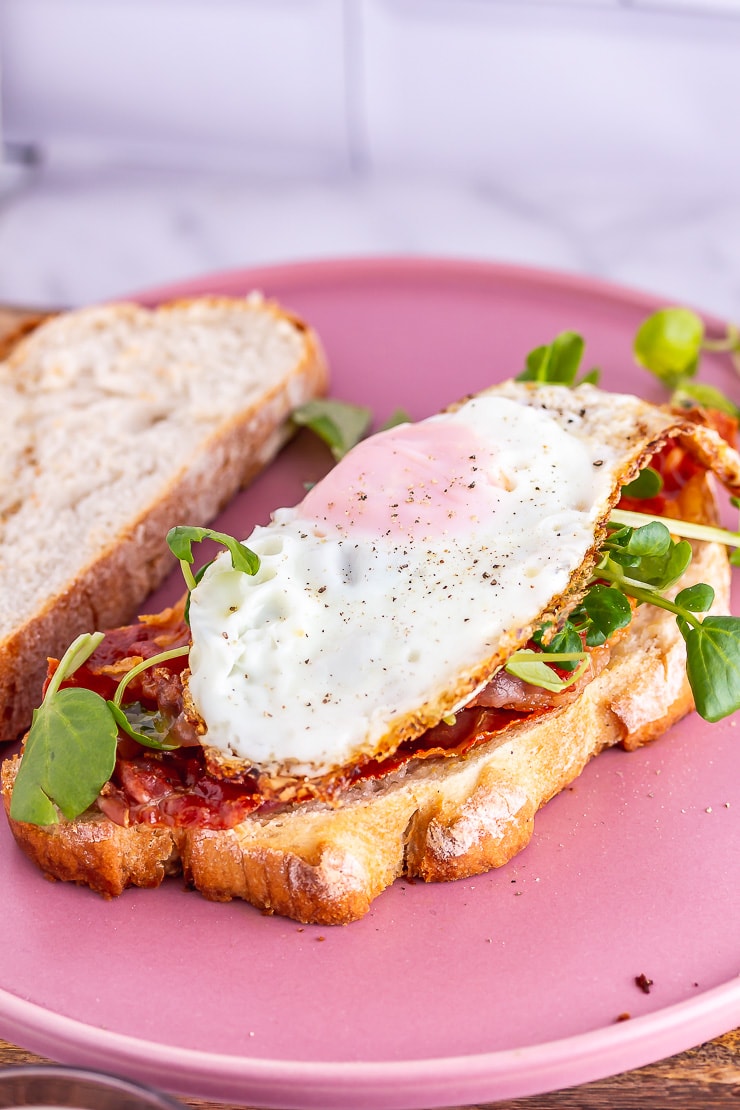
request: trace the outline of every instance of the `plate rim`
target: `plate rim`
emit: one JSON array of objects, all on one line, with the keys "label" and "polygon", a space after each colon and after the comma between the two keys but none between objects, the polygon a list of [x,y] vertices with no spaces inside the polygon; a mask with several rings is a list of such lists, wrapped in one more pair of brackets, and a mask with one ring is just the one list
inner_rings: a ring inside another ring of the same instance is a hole
[{"label": "plate rim", "polygon": [[[358,1109],[378,1107],[411,1110],[419,1105],[418,1092],[428,1090],[424,1106],[450,1106],[443,1093],[448,1084],[454,1086],[454,1100],[468,1099],[472,1102],[490,1099],[492,1080],[500,1081],[494,1099],[529,1097],[574,1085],[558,1085],[558,1075],[576,1059],[590,1063],[578,1085],[624,1070],[609,1071],[610,1065],[628,1046],[638,1052],[632,1070],[654,1061],[656,1040],[667,1042],[681,1030],[697,1044],[727,1031],[727,1019],[740,1020],[740,973],[732,980],[703,992],[695,997],[625,1021],[614,1023],[605,1042],[604,1027],[564,1038],[487,1053],[377,1062],[279,1060],[205,1052],[167,1045],[100,1028],[48,1010],[0,988],[0,1014],[32,1034],[35,1050],[42,1051],[69,1043],[69,1030],[76,1034],[77,1049],[71,1063],[99,1066],[101,1058],[125,1065],[135,1061],[137,1079],[162,1086],[162,1068],[177,1069],[178,1083],[167,1088],[189,1096],[193,1089],[181,1080],[189,1075],[201,1091],[211,1086],[213,1098],[224,1098],[223,1081],[229,1081],[232,1093],[243,1083],[250,1084],[250,1100],[266,1107],[309,1107],[346,1108],[348,1096]],[[322,1097],[322,1102],[284,1100],[282,1093],[296,1089]],[[371,1084],[373,1088],[357,1095],[357,1083]],[[639,1053],[640,1044],[652,1046]]]},{"label": "plate rim", "polygon": [[[177,1085],[164,1084],[180,1094],[210,1092],[202,1097],[239,1097],[240,1085],[249,1084],[249,1100],[267,1107],[323,1108],[346,1107],[348,1097],[356,1107],[410,1110],[417,1107],[448,1106],[453,1102],[526,1097],[575,1085],[570,1077],[561,1083],[564,1068],[580,1060],[578,1085],[624,1071],[624,1051],[630,1052],[629,1071],[661,1058],[655,1052],[672,1055],[718,1035],[740,1022],[740,971],[736,977],[687,999],[635,1018],[560,1039],[485,1053],[370,1062],[289,1060],[226,1055],[181,1048],[102,1029],[25,1000],[0,987],[0,1015],[7,1035],[22,1031],[25,1045],[47,1054],[60,1048],[70,1062],[99,1065],[101,1057],[134,1067],[136,1076],[162,1087],[163,1069],[177,1069]],[[219,295],[218,286],[242,286],[245,291],[275,284],[290,310],[290,289],[338,281],[358,281],[398,274],[432,282],[452,279],[506,282],[528,289],[534,287],[573,294],[648,312],[667,304],[659,294],[586,274],[512,263],[461,258],[406,254],[338,257],[231,268],[149,287],[120,298],[148,306],[192,296]],[[722,325],[722,321],[700,307],[699,312],[710,327]],[[357,1084],[363,1082],[372,1086],[358,1095]]]},{"label": "plate rim", "polygon": [[[649,310],[665,307],[675,302],[656,291],[619,282],[605,277],[551,267],[459,256],[406,253],[380,253],[366,256],[352,254],[321,258],[258,264],[252,266],[224,268],[189,277],[142,287],[114,299],[131,301],[150,307],[172,299],[209,295],[203,287],[241,283],[243,277],[254,283],[251,288],[256,290],[261,282],[302,285],[307,280],[325,280],[338,277],[353,279],[382,275],[383,271],[402,272],[431,278],[452,277],[504,280],[527,286],[535,284],[553,289],[584,293],[602,299]],[[708,309],[681,301],[682,307],[693,308],[709,326],[723,327],[725,322]]]}]

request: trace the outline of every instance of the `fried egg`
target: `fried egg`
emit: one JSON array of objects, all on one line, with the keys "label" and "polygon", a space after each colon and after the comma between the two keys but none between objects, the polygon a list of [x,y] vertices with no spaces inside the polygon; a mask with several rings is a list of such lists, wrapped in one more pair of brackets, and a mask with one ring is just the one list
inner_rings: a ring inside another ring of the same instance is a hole
[{"label": "fried egg", "polygon": [[296,507],[281,509],[243,541],[260,557],[260,570],[253,577],[233,569],[227,552],[215,560],[191,595],[190,696],[206,727],[203,745],[228,765],[315,777],[365,757],[382,756],[461,708],[543,620],[571,608],[592,569],[611,506],[676,418],[633,397],[604,393],[596,389],[504,383],[422,422],[395,427],[359,443]]}]

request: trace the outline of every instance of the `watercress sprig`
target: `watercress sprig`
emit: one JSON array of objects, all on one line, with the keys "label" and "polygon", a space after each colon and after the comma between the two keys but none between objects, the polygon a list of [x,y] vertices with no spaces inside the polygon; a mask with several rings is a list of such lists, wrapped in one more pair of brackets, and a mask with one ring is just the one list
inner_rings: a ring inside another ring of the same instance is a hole
[{"label": "watercress sprig", "polygon": [[[505,665],[505,671],[531,685],[537,686],[558,693],[575,683],[583,674],[589,665],[589,654],[583,650],[575,652],[538,652],[521,649],[511,655]],[[563,670],[569,665],[575,669],[566,677],[559,676],[549,664],[556,664]]]},{"label": "watercress sprig", "polygon": [[103,638],[103,632],[80,635],[66,651],[49,683],[42,704],[35,710],[11,798],[10,815],[15,820],[41,825],[55,824],[58,820],[57,808],[71,821],[90,806],[113,771],[116,757],[117,725],[104,699],[94,691],[79,687],[59,688],[92,654]]},{"label": "watercress sprig", "polygon": [[[740,531],[734,532],[719,527],[665,517],[665,522],[673,534],[689,539],[703,540],[709,542],[717,542],[734,549],[730,555],[730,563],[735,566],[740,566]],[[626,510],[616,509],[611,512],[610,520],[614,523],[630,526],[638,526],[646,521],[644,514]]]},{"label": "watercress sprig", "polygon": [[664,308],[650,315],[639,327],[634,342],[634,354],[637,362],[657,377],[671,390],[673,404],[685,405],[697,404],[725,412],[734,417],[740,417],[740,408],[716,386],[696,380],[702,351],[724,352],[730,355],[735,369],[740,373],[740,330],[732,325],[728,326],[724,337],[718,340],[707,339],[703,319],[690,309],[672,306]]},{"label": "watercress sprig", "polygon": [[622,494],[633,499],[646,500],[657,496],[662,490],[664,485],[662,476],[652,468],[646,465],[633,481],[622,487]]},{"label": "watercress sprig", "polygon": [[[650,604],[674,614],[686,645],[688,678],[698,713],[708,721],[714,722],[740,709],[740,618],[731,616],[698,616],[708,612],[714,600],[714,588],[703,582],[682,589],[672,601],[664,592],[680,580],[692,559],[691,545],[684,539],[674,539],[671,533],[738,544],[738,535],[682,521],[647,519],[643,514],[620,511],[612,513],[612,527],[602,549],[587,594],[553,637],[548,626],[537,631],[532,638],[543,652],[515,652],[505,669],[531,684],[558,692],[569,684],[547,665],[556,658],[546,653],[570,649],[577,652],[577,645],[598,646],[631,621],[632,609],[629,598],[640,604]],[[561,670],[574,665],[562,655],[557,663]],[[539,667],[528,665],[538,659]]]},{"label": "watercress sprig", "polygon": [[551,343],[537,347],[528,354],[525,361],[525,368],[515,379],[522,382],[531,381],[541,384],[548,383],[574,386],[586,383],[597,384],[600,377],[600,370],[596,367],[577,378],[585,347],[584,339],[578,333],[568,330],[558,334]]},{"label": "watercress sprig", "polygon": [[[539,686],[554,692],[559,692],[575,682],[585,671],[589,664],[589,654],[583,647],[594,648],[606,642],[615,632],[629,624],[632,617],[632,607],[624,594],[594,581],[581,602],[556,632],[550,623],[535,631],[531,639],[540,650],[534,651],[520,649],[511,656],[505,665],[507,672],[534,686]],[[567,676],[560,676],[549,664],[556,664],[559,670],[575,672]]]},{"label": "watercress sprig", "polygon": [[[367,435],[372,419],[372,412],[370,408],[333,398],[318,398],[305,403],[293,412],[291,419],[295,425],[308,428],[328,446],[336,463]],[[404,409],[396,408],[378,428],[379,432],[388,430],[402,423],[410,422],[411,418]]]},{"label": "watercress sprig", "polygon": [[369,428],[372,417],[372,409],[333,398],[319,398],[308,401],[293,412],[291,419],[295,425],[307,427],[327,444],[336,462],[340,459],[357,443],[361,440]]},{"label": "watercress sprig", "polygon": [[[164,751],[172,750],[180,745],[169,741],[165,721],[156,713],[150,713],[137,704],[124,707],[123,696],[127,686],[144,670],[188,654],[189,646],[172,648],[142,660],[122,677],[110,701],[88,688],[62,685],[87,661],[104,638],[103,632],[81,634],[68,648],[49,682],[41,705],[35,710],[12,794],[11,815],[15,820],[41,825],[56,824],[60,814],[72,821],[91,805],[114,771],[119,729],[146,747]],[[168,545],[179,560],[189,590],[195,587],[197,577],[192,574],[193,544],[207,538],[220,542],[230,551],[233,569],[252,575],[260,568],[258,556],[231,536],[205,528],[178,525],[167,534]]]},{"label": "watercress sprig", "polygon": [[[193,543],[211,539],[225,546],[230,554],[233,569],[243,572],[251,576],[255,575],[259,569],[260,561],[256,553],[230,535],[208,528],[197,526],[178,525],[170,529],[166,537],[166,541],[171,551],[179,561],[189,591],[195,588],[197,581],[190,568],[195,559],[192,548]],[[201,575],[205,568],[201,568]]]},{"label": "watercress sprig", "polygon": [[[143,746],[165,751],[175,750],[180,744],[167,742],[167,724],[158,712],[148,714],[137,702],[132,710],[125,710],[122,703],[125,690],[132,680],[148,668],[175,658],[186,656],[189,652],[189,647],[186,645],[168,650],[143,660],[128,671],[119,682],[113,699],[106,702],[119,728]],[[142,731],[145,726],[148,732]]]},{"label": "watercress sprig", "polygon": [[[641,604],[650,604],[673,613],[686,643],[688,677],[697,710],[704,719],[714,723],[740,709],[740,618],[732,616],[699,616],[711,607],[714,597],[713,588],[702,582],[680,591],[672,601],[663,592],[680,579],[691,558],[690,545],[684,540],[674,541],[666,523],[653,520],[636,528],[618,526],[604,546],[602,557],[593,575]],[[674,521],[670,520],[670,529],[674,530]],[[624,552],[626,559],[618,558]]]}]

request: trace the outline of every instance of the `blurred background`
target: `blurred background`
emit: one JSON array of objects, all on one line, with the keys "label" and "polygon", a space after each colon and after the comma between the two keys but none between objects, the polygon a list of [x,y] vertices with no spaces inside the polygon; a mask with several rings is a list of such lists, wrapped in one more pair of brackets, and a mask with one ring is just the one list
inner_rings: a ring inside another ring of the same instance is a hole
[{"label": "blurred background", "polygon": [[209,272],[270,262],[362,255],[450,256],[521,263],[604,277],[740,320],[740,0],[632,0],[205,0],[0,0],[0,301],[43,306],[79,304]]}]

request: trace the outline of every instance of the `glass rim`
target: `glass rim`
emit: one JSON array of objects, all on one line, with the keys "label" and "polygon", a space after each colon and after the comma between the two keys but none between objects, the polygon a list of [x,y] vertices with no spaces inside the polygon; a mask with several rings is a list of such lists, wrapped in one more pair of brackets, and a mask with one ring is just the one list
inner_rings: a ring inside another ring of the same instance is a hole
[{"label": "glass rim", "polygon": [[[146,1104],[146,1110],[182,1110],[182,1104],[169,1095],[143,1082],[91,1067],[70,1065],[33,1063],[29,1064],[15,1064],[0,1068],[0,1108],[23,1107],[23,1102],[7,1103],[4,1098],[9,1095],[17,1099],[25,1097],[21,1086],[24,1081],[52,1079],[89,1085],[91,1094],[97,1089],[101,1092],[119,1093],[142,1099],[142,1110]],[[55,1093],[48,1101],[49,1107],[64,1106],[64,1093]],[[34,1094],[28,1106],[43,1108],[46,1096],[38,1097]],[[68,1103],[69,1110],[77,1110],[76,1103]]]}]

